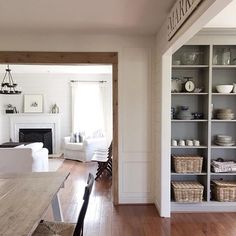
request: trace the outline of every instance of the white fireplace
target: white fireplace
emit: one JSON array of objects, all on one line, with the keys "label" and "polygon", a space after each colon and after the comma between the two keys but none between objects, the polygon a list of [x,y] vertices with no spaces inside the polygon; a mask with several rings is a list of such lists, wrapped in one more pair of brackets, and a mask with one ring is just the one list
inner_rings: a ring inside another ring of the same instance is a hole
[{"label": "white fireplace", "polygon": [[60,151],[60,114],[44,114],[46,113],[38,114],[30,114],[26,113],[24,114],[13,114],[9,115],[10,121],[10,136],[12,140],[12,141],[17,142],[19,141],[19,130],[22,129],[28,129],[32,128],[33,129],[37,129],[41,128],[43,129],[47,128],[52,130],[52,136],[53,152],[55,153],[59,153]]}]

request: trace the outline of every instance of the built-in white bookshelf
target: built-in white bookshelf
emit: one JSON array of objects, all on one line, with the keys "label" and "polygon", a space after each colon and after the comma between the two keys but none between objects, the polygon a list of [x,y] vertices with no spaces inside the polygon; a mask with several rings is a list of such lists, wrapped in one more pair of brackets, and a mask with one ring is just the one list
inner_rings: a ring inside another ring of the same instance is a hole
[{"label": "built-in white bookshelf", "polygon": [[[202,88],[201,92],[172,91],[171,96],[171,107],[188,106],[191,112],[199,112],[204,114],[203,119],[197,120],[179,120],[172,117],[171,122],[171,138],[177,140],[200,140],[200,146],[171,146],[171,155],[198,155],[203,157],[203,164],[202,173],[191,173],[189,174],[175,173],[173,165],[171,168],[171,181],[181,181],[196,180],[204,186],[203,203],[186,204],[174,202],[172,197],[171,211],[203,211],[207,210],[212,211],[224,211],[236,206],[236,202],[227,203],[215,201],[212,197],[211,190],[211,181],[220,179],[227,180],[236,180],[236,173],[213,173],[211,170],[211,161],[220,157],[226,160],[236,160],[236,146],[218,146],[214,143],[215,135],[220,134],[231,135],[235,141],[236,139],[236,93],[222,94],[217,92],[215,88],[217,84],[231,84],[236,83],[236,65],[224,65],[215,63],[216,55],[219,51],[225,48],[230,48],[231,52],[231,59],[235,59],[232,63],[236,63],[236,50],[236,46],[226,45],[185,45],[178,50],[173,56],[173,63],[178,63],[178,65],[172,65],[172,78],[177,78],[183,81],[183,77],[190,77],[197,88]],[[215,118],[214,113],[214,109],[230,108],[235,115],[234,120],[220,120]],[[197,63],[193,65],[182,65],[182,54],[189,51],[193,51],[199,53]]]}]

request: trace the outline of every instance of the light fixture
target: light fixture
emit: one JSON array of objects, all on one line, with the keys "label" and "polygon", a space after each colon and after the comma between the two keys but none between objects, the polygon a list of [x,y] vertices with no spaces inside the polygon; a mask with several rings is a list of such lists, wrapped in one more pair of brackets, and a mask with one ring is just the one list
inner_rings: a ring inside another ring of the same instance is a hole
[{"label": "light fixture", "polygon": [[17,88],[17,83],[14,82],[11,74],[11,68],[10,70],[9,65],[7,65],[7,67],[3,80],[1,84],[1,87],[0,94],[10,95],[19,94],[22,92],[18,89]]}]

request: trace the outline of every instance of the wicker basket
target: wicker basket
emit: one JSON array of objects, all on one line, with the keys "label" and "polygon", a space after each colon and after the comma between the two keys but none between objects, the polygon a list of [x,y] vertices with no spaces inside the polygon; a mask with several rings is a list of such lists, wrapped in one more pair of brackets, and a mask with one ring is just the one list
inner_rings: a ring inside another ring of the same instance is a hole
[{"label": "wicker basket", "polygon": [[221,202],[229,202],[236,201],[236,181],[230,181],[214,180],[213,183],[213,189],[214,199]]},{"label": "wicker basket", "polygon": [[174,182],[173,180],[172,184],[172,188],[174,193],[174,197],[176,202],[187,203],[197,203],[202,202],[204,186],[197,182]]},{"label": "wicker basket", "polygon": [[175,172],[178,173],[201,173],[202,171],[203,157],[197,156],[173,156],[174,166]]}]

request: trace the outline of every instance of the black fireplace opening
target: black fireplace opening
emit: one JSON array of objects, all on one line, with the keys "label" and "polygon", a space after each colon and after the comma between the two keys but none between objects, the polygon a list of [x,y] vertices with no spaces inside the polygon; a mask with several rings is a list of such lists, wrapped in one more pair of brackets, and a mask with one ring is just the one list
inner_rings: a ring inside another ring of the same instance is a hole
[{"label": "black fireplace opening", "polygon": [[44,146],[43,147],[47,148],[49,152],[49,154],[51,154],[53,153],[52,140],[52,129],[35,129],[29,128],[31,129],[19,129],[19,142],[42,142]]}]

